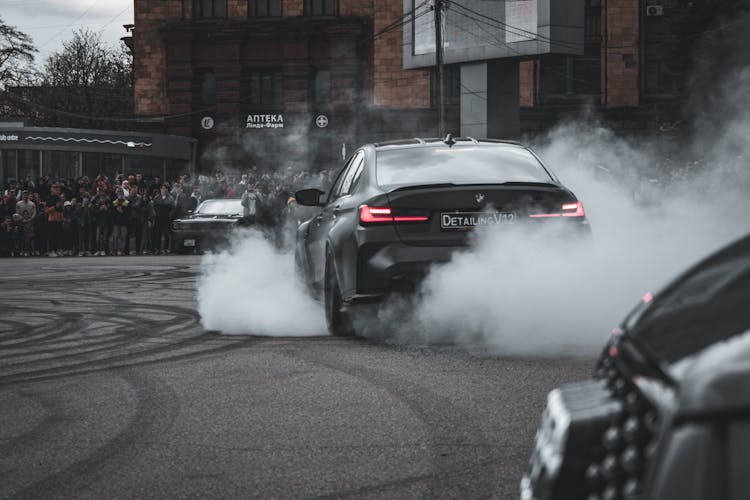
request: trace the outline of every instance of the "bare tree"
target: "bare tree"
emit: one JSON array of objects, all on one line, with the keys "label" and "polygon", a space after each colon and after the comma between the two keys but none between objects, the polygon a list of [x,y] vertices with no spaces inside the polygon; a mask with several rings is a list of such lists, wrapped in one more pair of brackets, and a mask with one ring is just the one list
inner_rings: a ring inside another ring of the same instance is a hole
[{"label": "bare tree", "polygon": [[102,42],[100,35],[87,29],[75,31],[72,39],[63,43],[62,50],[49,56],[41,73],[40,88],[44,90],[34,99],[46,117],[46,124],[51,125],[74,127],[101,127],[116,128],[118,118],[130,116],[132,111],[132,57],[124,46],[116,49],[108,46]]},{"label": "bare tree", "polygon": [[0,18],[0,90],[5,90],[8,86],[26,82],[31,72],[31,63],[33,63],[34,55],[37,51],[30,36],[18,30],[16,27],[8,25]]}]

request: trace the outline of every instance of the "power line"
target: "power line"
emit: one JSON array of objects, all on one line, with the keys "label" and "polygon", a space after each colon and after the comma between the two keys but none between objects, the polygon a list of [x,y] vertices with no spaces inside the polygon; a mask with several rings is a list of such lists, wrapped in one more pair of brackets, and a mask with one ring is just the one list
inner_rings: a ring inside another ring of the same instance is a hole
[{"label": "power line", "polygon": [[[492,44],[499,47],[503,47],[521,56],[526,55],[519,52],[508,43],[500,40],[495,35],[488,31],[479,24],[482,21],[459,12],[455,13],[462,15],[473,21],[480,30],[487,34],[488,38],[484,38],[474,32],[470,32],[471,35],[479,39],[480,41]],[[541,70],[558,74],[565,77],[569,81],[582,84],[589,88],[593,88],[591,82],[574,78],[566,73],[544,65],[540,65]],[[478,97],[483,97],[479,95]]]},{"label": "power line", "polygon": [[111,24],[117,19],[123,15],[124,13],[130,9],[130,5],[126,6],[122,11],[117,14],[109,21],[100,27],[99,30],[101,31],[108,27]]},{"label": "power line", "polygon": [[56,39],[64,32],[69,29],[84,17],[98,2],[98,0],[94,0],[89,6],[83,13],[67,26],[58,32],[49,39],[38,48],[41,49],[48,45],[51,42]]}]

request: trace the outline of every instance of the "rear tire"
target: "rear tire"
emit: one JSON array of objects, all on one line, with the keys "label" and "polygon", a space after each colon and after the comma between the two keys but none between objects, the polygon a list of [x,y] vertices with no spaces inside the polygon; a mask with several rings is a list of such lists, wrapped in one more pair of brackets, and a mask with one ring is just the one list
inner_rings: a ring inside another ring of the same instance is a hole
[{"label": "rear tire", "polygon": [[355,336],[355,331],[350,318],[348,314],[342,311],[343,305],[343,301],[335,271],[332,256],[329,254],[326,259],[324,286],[324,304],[327,327],[330,333],[334,336]]}]

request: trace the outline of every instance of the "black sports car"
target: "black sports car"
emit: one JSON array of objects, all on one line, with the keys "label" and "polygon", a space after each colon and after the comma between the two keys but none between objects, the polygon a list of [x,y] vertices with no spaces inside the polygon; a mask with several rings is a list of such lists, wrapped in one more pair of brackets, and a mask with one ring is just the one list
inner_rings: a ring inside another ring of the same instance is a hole
[{"label": "black sports car", "polygon": [[590,231],[582,203],[554,175],[531,150],[515,142],[454,138],[442,139],[415,139],[362,146],[350,157],[328,193],[315,189],[298,190],[295,198],[300,205],[320,206],[319,213],[298,227],[295,259],[299,276],[315,294],[323,293],[328,327],[333,335],[355,334],[351,314],[355,305],[380,301],[393,292],[414,291],[433,263],[449,260],[455,250],[467,244],[469,233],[479,227],[492,226],[502,228],[524,223],[559,225],[567,231],[586,234]]},{"label": "black sports car", "polygon": [[229,198],[227,199],[211,199],[203,201],[194,212],[186,217],[174,220],[172,224],[173,241],[174,249],[179,252],[189,252],[210,249],[214,249],[227,242],[231,230],[243,222],[242,216],[243,208],[239,198]]},{"label": "black sports car", "polygon": [[549,394],[526,475],[521,482],[521,498],[526,500],[585,499],[597,498],[695,500],[748,498],[747,473],[750,469],[750,236],[746,236],[695,265],[658,293],[648,293],[613,333],[601,356],[591,380],[561,386]]}]

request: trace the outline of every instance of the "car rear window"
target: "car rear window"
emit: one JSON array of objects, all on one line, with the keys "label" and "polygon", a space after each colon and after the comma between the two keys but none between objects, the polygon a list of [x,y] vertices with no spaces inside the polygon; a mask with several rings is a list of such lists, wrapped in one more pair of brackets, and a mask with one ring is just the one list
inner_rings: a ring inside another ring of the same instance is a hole
[{"label": "car rear window", "polygon": [[377,182],[380,187],[387,190],[413,185],[423,185],[449,183],[456,184],[481,184],[511,182],[550,182],[554,180],[537,159],[525,148],[514,145],[503,144],[487,146],[420,147],[378,150],[377,155]]}]

